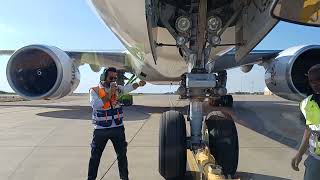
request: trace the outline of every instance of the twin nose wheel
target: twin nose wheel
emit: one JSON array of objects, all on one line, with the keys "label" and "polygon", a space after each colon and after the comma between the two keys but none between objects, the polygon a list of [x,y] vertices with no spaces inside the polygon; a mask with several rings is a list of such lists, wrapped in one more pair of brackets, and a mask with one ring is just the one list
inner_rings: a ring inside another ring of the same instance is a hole
[{"label": "twin nose wheel", "polygon": [[[187,150],[186,125],[184,116],[180,112],[174,111],[168,111],[163,113],[160,120],[159,139],[159,173],[166,179],[174,180],[183,179],[186,172]],[[222,168],[223,174],[228,175],[234,175],[237,169],[238,164],[239,152],[238,136],[235,124],[231,117],[228,116],[219,111],[210,112],[206,119],[203,130],[209,132],[202,134],[207,134],[208,144],[206,144],[209,148],[211,154],[213,155],[217,162]]]}]

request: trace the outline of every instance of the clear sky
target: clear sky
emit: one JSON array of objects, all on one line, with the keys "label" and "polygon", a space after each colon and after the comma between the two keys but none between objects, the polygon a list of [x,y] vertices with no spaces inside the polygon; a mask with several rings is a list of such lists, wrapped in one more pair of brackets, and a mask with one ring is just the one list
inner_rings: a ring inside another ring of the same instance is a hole
[{"label": "clear sky", "polygon": [[[1,1],[0,12],[0,49],[16,49],[29,44],[43,44],[54,45],[62,49],[90,49],[101,50],[124,49],[124,47],[106,26],[100,21],[97,18],[87,4],[87,0],[23,0]],[[320,44],[320,28],[307,27],[286,23],[280,22],[264,40],[258,45],[256,49],[284,49],[292,46],[304,44]],[[228,91],[232,92],[241,90],[246,91],[262,91],[265,86],[264,77],[264,68],[255,66],[253,70],[249,73],[245,74],[238,69],[228,71]],[[87,92],[89,87],[95,85],[98,81],[99,73],[93,73],[87,65],[86,65],[80,67],[81,77],[81,83],[75,92]],[[5,71],[9,56],[2,56],[0,59],[0,90],[13,91],[7,83]],[[138,91],[143,92],[165,92],[176,89],[175,87],[165,86],[155,86],[149,84]]]}]

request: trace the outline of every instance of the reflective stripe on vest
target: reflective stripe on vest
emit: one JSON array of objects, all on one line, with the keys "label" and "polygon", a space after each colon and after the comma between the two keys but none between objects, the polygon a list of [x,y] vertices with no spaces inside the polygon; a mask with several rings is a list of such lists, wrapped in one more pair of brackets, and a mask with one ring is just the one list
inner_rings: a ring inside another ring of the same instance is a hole
[{"label": "reflective stripe on vest", "polygon": [[[114,127],[122,126],[123,124],[123,110],[121,106],[117,104],[117,96],[113,95],[110,100],[106,102],[100,110],[93,110],[92,115],[93,124],[103,127],[111,128]],[[109,95],[105,92],[104,88],[95,87],[91,88],[94,90],[99,97],[100,98],[102,98]],[[113,124],[112,122],[114,122],[114,126]]]},{"label": "reflective stripe on vest", "polygon": [[112,127],[112,122],[114,122],[116,126],[120,126],[123,125],[123,112],[122,107],[118,107],[120,108],[105,110],[94,110],[93,113],[92,117],[93,121],[93,124],[104,127]]},{"label": "reflective stripe on vest", "polygon": [[312,135],[311,136],[309,140],[309,142],[310,148],[309,148],[311,152],[312,153],[316,155],[320,156],[320,147],[319,149],[320,145],[319,138],[316,137],[318,136]]},{"label": "reflective stripe on vest", "polygon": [[[101,88],[99,86],[91,88],[92,89],[95,91],[99,98],[101,98],[101,99],[105,97],[105,96],[109,96],[109,95],[105,90],[105,88]],[[110,99],[110,101],[105,102],[105,103],[102,108],[105,109],[109,109],[111,106],[113,102],[114,104],[117,100],[117,96],[116,95],[112,95]]]},{"label": "reflective stripe on vest", "polygon": [[300,109],[304,116],[306,120],[306,124],[311,130],[312,135],[310,137],[309,141],[310,149],[311,153],[315,154],[319,156],[320,156],[320,145],[319,141],[320,129],[320,109],[318,105],[315,101],[311,100],[312,99],[312,95],[304,99],[300,104]]}]

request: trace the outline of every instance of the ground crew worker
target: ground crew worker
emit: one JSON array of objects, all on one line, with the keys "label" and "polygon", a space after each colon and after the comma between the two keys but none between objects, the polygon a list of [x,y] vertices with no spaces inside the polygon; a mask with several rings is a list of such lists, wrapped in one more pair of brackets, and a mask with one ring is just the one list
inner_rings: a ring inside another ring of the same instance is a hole
[{"label": "ground crew worker", "polygon": [[298,166],[302,159],[303,155],[309,147],[310,152],[308,158],[304,161],[305,169],[304,180],[320,180],[320,107],[320,63],[310,68],[308,72],[308,76],[309,84],[313,90],[313,94],[309,96],[300,103],[300,109],[305,118],[306,122],[306,127],[302,141],[298,152],[292,160],[291,165],[294,170],[299,171]]},{"label": "ground crew worker", "polygon": [[95,180],[96,178],[101,156],[109,138],[112,142],[117,155],[120,179],[128,180],[128,165],[126,153],[127,151],[127,143],[125,137],[125,129],[123,125],[123,112],[122,108],[118,102],[119,95],[126,93],[145,85],[145,81],[141,81],[138,83],[129,84],[124,86],[116,85],[117,76],[117,72],[116,68],[112,67],[105,69],[100,78],[100,82],[98,86],[90,89],[90,103],[93,109],[92,116],[92,122],[94,126],[93,138],[91,145],[91,155],[89,163],[88,174],[88,180]]}]

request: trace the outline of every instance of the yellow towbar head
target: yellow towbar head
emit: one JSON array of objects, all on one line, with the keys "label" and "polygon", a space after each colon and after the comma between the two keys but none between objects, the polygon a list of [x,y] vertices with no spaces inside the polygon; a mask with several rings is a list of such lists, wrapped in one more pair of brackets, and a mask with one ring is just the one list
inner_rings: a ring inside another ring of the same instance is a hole
[{"label": "yellow towbar head", "polygon": [[[222,167],[217,164],[216,163],[215,159],[210,153],[210,151],[207,146],[203,149],[199,150],[198,151],[195,156],[196,161],[199,167],[201,176],[206,176],[204,177],[208,180],[231,180],[231,176],[227,178],[222,174]],[[239,178],[238,180],[240,180]]]}]

